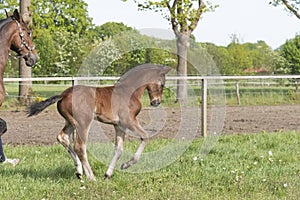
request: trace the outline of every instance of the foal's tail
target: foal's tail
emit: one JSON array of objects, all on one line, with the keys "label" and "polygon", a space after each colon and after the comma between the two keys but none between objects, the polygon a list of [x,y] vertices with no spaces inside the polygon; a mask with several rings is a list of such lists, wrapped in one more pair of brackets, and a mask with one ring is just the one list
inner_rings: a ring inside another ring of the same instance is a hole
[{"label": "foal's tail", "polygon": [[41,112],[49,106],[57,102],[62,99],[62,96],[60,95],[55,95],[57,96],[53,96],[43,101],[37,103],[31,104],[33,105],[28,106],[26,111],[28,115],[28,117],[39,114]]}]

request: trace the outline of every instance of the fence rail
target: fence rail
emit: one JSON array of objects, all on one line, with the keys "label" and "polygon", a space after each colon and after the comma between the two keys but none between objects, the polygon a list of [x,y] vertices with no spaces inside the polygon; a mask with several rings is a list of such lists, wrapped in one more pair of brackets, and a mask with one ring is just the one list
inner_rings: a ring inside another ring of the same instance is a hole
[{"label": "fence rail", "polygon": [[[211,81],[220,81],[218,82],[212,84],[224,84],[219,82],[229,80],[236,80],[236,92],[238,104],[240,103],[239,87],[238,80],[251,80],[258,79],[256,80],[269,79],[288,79],[295,80],[295,85],[297,89],[300,82],[300,75],[279,75],[277,76],[271,75],[266,76],[166,76],[167,81],[174,81],[178,80],[183,79],[190,81],[201,81],[201,84],[197,85],[201,86],[202,97],[201,98],[202,102],[201,106],[202,134],[205,138],[207,135],[207,115],[208,89],[208,85],[213,83]],[[72,85],[77,85],[81,81],[117,81],[120,77],[105,76],[101,77],[44,77],[22,78],[4,78],[4,82],[37,82],[44,81],[42,82],[53,81],[68,81],[72,82]]]},{"label": "fence rail", "polygon": [[[258,79],[300,79],[300,75],[271,75],[267,76],[167,76],[166,80],[178,80],[182,79],[189,80],[237,80]],[[89,80],[94,81],[105,80],[109,80],[114,81],[119,79],[121,77],[111,76],[103,76],[101,77],[42,77],[22,78],[4,78],[4,82],[12,82],[41,81],[72,81],[72,82]]]}]

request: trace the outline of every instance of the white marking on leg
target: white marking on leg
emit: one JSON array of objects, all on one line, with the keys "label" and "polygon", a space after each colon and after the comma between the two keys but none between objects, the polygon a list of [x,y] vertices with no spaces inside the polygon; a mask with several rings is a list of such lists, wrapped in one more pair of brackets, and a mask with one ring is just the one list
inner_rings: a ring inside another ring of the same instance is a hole
[{"label": "white marking on leg", "polygon": [[124,129],[120,125],[116,125],[114,126],[116,134],[115,141],[115,148],[114,155],[107,171],[105,174],[105,179],[109,179],[112,175],[116,164],[120,157],[123,151],[123,146],[125,135]]},{"label": "white marking on leg", "polygon": [[133,165],[133,164],[137,163],[137,162],[139,159],[147,143],[147,141],[143,140],[142,141],[137,151],[134,155],[128,162],[124,163],[121,165],[121,169],[126,169]]},{"label": "white marking on leg", "polygon": [[115,150],[113,158],[105,175],[105,178],[108,179],[111,177],[116,164],[116,163],[120,157],[123,151],[123,137],[121,136],[117,136],[116,139]]},{"label": "white marking on leg", "polygon": [[[73,160],[76,170],[76,174],[78,178],[82,178],[83,173],[82,164],[78,156],[74,151],[71,146],[69,139],[69,135],[63,133],[63,134],[59,134],[57,137],[58,142],[64,146],[67,151],[71,156],[71,157]],[[63,135],[63,137],[61,136]]]}]

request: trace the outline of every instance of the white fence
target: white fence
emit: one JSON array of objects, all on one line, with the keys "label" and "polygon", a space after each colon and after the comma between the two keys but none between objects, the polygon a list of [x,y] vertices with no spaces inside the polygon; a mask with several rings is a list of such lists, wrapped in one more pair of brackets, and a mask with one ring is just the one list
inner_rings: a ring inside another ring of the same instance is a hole
[{"label": "white fence", "polygon": [[[237,81],[242,80],[268,80],[284,79],[282,80],[290,79],[295,80],[296,87],[298,87],[298,83],[296,80],[300,80],[300,75],[282,75],[278,76],[185,76],[187,77],[169,76],[167,78],[167,85],[169,81],[175,81],[180,79],[184,79],[188,81],[196,81],[195,87],[201,87],[201,108],[202,134],[205,138],[207,135],[207,117],[208,95],[208,86],[213,84],[218,85],[222,87],[223,81],[234,80],[238,83]],[[62,81],[68,81],[72,82],[72,85],[77,85],[81,81],[117,81],[120,77],[38,77],[36,78],[4,78],[4,83],[13,82],[21,82],[24,84],[29,81],[29,82],[33,82]],[[239,86],[240,85],[236,84],[236,90],[237,100],[239,103]]]},{"label": "white fence", "polygon": [[[268,75],[266,76],[185,76],[187,77],[181,76],[182,77],[174,76],[167,76],[167,80],[176,80],[180,79],[193,80],[235,80],[256,79],[300,79],[300,75]],[[44,77],[24,78],[4,78],[4,82],[11,82],[30,81],[73,81],[75,82],[81,80],[118,80],[119,78],[120,77],[110,76],[105,76],[101,77]]]}]

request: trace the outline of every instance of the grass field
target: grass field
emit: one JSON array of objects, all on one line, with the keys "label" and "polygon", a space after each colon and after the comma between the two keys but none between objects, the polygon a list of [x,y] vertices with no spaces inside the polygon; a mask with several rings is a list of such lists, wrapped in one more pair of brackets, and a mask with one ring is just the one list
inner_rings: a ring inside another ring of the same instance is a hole
[{"label": "grass field", "polygon": [[[90,162],[96,176],[97,181],[89,181],[84,178],[84,182],[80,182],[75,176],[75,168],[69,155],[61,145],[46,146],[5,146],[7,157],[16,157],[22,160],[16,168],[9,165],[0,165],[0,199],[110,199],[148,199],[229,199],[300,199],[300,133],[295,131],[283,133],[261,133],[249,135],[239,135],[221,136],[212,151],[203,159],[199,158],[200,149],[205,139],[201,138],[195,139],[185,153],[170,165],[153,172],[135,174],[117,170],[110,181],[104,181],[103,176],[107,167],[89,153]],[[241,88],[241,105],[259,105],[292,104],[299,102],[300,95],[291,88],[249,88]],[[34,98],[45,98],[59,93],[71,85],[34,85]],[[7,110],[14,109],[25,109],[17,101],[18,88],[17,84],[6,84],[8,95],[4,104],[1,109]],[[226,91],[226,105],[236,105],[235,87],[227,87]],[[146,147],[145,151],[150,151],[161,148],[168,141],[159,139],[152,142]],[[164,105],[172,105],[175,99],[171,90],[170,92],[165,92]],[[125,143],[125,149],[136,150],[137,142],[131,141]],[[195,90],[195,94],[200,94],[201,90]],[[148,102],[147,95],[143,101]]]},{"label": "grass field", "polygon": [[[17,157],[21,159],[19,166],[0,165],[0,195],[1,199],[111,199],[146,199],[249,199],[300,199],[300,132],[287,132],[285,133],[262,133],[250,135],[239,135],[221,136],[212,151],[203,159],[199,159],[199,153],[203,138],[196,139],[182,156],[169,166],[153,172],[132,174],[116,170],[110,181],[103,181],[103,175],[107,168],[94,157],[89,155],[91,165],[97,177],[97,181],[89,181],[84,178],[84,182],[80,182],[74,175],[75,170],[71,159],[67,152],[60,145],[48,146],[5,146],[8,157]],[[152,141],[146,151],[160,147],[167,141],[161,140]],[[137,144],[134,140],[125,144],[125,149],[130,149]]]}]

